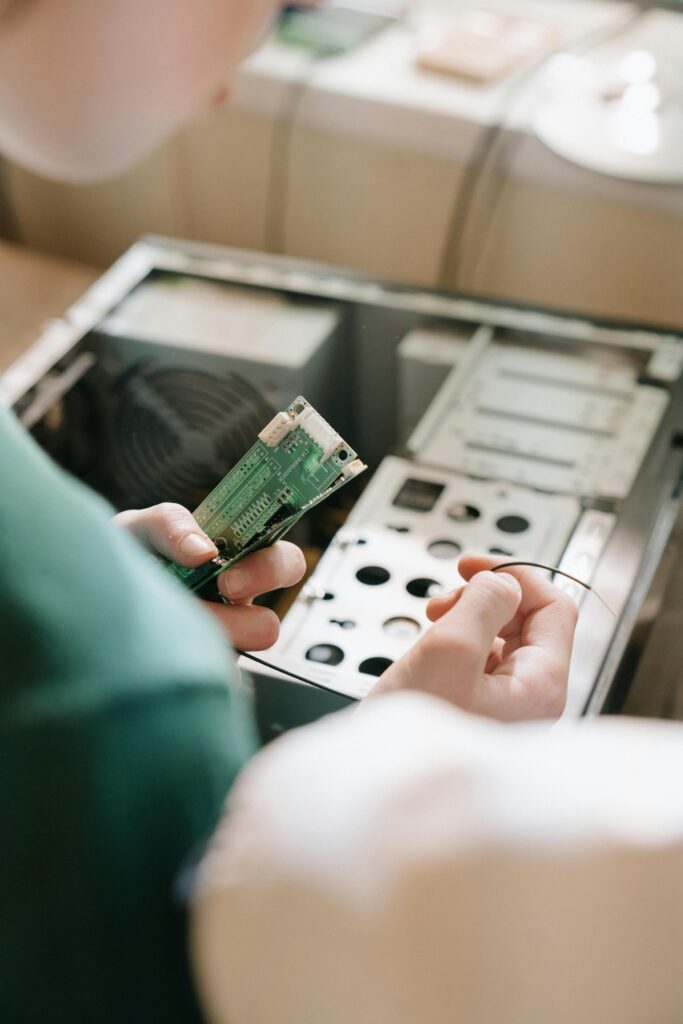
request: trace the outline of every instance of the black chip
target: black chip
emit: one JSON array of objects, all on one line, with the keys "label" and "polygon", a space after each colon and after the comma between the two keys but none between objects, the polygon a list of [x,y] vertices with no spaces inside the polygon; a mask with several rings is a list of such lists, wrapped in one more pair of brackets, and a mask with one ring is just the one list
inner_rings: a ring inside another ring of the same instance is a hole
[{"label": "black chip", "polygon": [[420,512],[430,512],[445,489],[445,485],[425,480],[414,478],[408,478],[404,482],[393,502],[394,506]]}]

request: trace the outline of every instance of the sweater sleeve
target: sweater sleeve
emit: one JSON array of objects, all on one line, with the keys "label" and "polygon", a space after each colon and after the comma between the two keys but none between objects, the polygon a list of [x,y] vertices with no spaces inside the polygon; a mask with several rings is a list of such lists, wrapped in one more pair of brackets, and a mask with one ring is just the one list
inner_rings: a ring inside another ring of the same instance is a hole
[{"label": "sweater sleeve", "polygon": [[0,410],[0,819],[3,823],[0,862],[0,1019],[19,1022],[184,1022],[199,1019],[186,962],[184,920],[173,890],[179,870],[213,828],[234,777],[255,748],[250,713],[230,683],[234,670],[223,636],[210,619],[128,536],[110,525],[108,507],[52,464],[6,411]]}]

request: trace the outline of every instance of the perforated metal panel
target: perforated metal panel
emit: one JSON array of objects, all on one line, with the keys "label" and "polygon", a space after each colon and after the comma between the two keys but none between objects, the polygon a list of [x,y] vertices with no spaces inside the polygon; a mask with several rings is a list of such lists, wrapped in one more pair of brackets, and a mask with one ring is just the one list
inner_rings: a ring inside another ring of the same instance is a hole
[{"label": "perforated metal panel", "polygon": [[403,459],[387,457],[352,512],[346,527],[339,532],[295,605],[285,618],[281,638],[272,653],[276,662],[319,679],[352,696],[364,696],[384,667],[407,651],[429,624],[424,611],[429,597],[454,588],[461,583],[456,562],[463,551],[491,551],[504,557],[525,558],[558,564],[581,513],[580,503],[572,497],[544,495],[511,485],[482,482],[451,473],[432,470]]}]

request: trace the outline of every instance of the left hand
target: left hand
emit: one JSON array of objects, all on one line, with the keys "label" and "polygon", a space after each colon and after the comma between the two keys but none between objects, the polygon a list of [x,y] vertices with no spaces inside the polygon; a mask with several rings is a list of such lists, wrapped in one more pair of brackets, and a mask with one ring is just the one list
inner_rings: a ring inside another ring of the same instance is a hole
[{"label": "left hand", "polygon": [[[280,623],[276,614],[270,609],[252,605],[253,599],[259,595],[298,583],[305,573],[306,565],[302,551],[293,544],[282,541],[252,554],[218,576],[218,587],[221,594],[232,602],[229,606],[203,602],[206,609],[217,618],[235,647],[250,651],[266,650],[278,640]],[[165,503],[147,509],[122,512],[113,519],[114,523],[127,529],[148,549],[186,567],[196,568],[218,555],[217,548],[199,526],[189,511],[180,505]]]}]

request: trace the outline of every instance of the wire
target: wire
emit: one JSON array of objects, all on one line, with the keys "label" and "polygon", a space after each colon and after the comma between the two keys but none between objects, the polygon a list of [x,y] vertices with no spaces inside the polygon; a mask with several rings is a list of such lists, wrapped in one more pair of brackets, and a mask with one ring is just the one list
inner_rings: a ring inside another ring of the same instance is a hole
[{"label": "wire", "polygon": [[[498,120],[483,131],[476,144],[471,158],[466,166],[452,212],[439,271],[438,283],[441,288],[451,291],[464,284],[465,246],[468,236],[478,192],[488,169],[487,165],[495,154],[498,142],[505,133],[512,106],[519,92],[557,55],[568,52],[581,53],[612,40],[633,26],[654,5],[654,0],[642,0],[635,12],[618,24],[590,31],[569,42],[555,48],[518,75],[503,99],[504,106]],[[489,207],[487,222],[483,230],[484,241],[479,247],[479,258],[476,262],[475,271],[479,268],[480,262],[500,199],[502,184]],[[516,138],[513,150],[519,146],[521,140]]]},{"label": "wire", "polygon": [[517,567],[531,567],[545,570],[555,575],[559,575],[570,580],[588,591],[592,592],[610,613],[616,618],[616,613],[607,603],[604,599],[591,585],[580,579],[560,569],[535,562],[527,561],[511,561],[494,567],[491,571],[498,572],[508,568]]},{"label": "wire", "polygon": [[[235,653],[252,661],[262,666],[270,669],[287,676],[295,680],[312,686],[316,688],[334,695],[341,695],[340,691],[294,672],[276,665],[252,654],[239,649],[235,649]],[[347,696],[349,700],[358,701],[359,699],[345,694],[341,694],[343,696]]]}]

